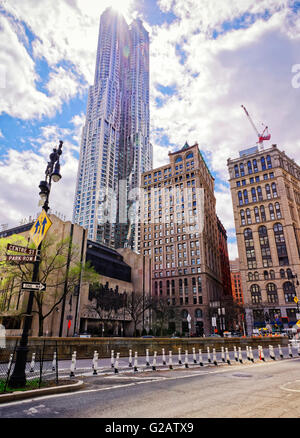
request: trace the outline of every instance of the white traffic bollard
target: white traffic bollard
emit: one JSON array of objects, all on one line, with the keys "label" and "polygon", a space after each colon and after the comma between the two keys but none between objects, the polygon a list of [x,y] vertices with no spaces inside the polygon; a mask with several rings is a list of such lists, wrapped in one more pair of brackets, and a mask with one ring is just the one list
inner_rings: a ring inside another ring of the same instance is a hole
[{"label": "white traffic bollard", "polygon": [[200,366],[203,366],[203,364],[202,351],[203,350],[199,349],[199,362]]},{"label": "white traffic bollard", "polygon": [[239,355],[238,354],[239,358],[239,362],[242,363],[243,363],[242,352],[241,347],[238,347]]},{"label": "white traffic bollard", "polygon": [[129,366],[131,369],[132,365],[132,350],[129,350]]},{"label": "white traffic bollard", "polygon": [[72,355],[70,370],[70,377],[75,377],[75,372],[74,374],[76,363],[76,357],[74,353]]},{"label": "white traffic bollard", "polygon": [[189,351],[185,350],[185,368],[189,368],[188,359],[188,352]]},{"label": "white traffic bollard", "polygon": [[238,358],[236,346],[234,346],[234,357],[236,362],[238,362]]},{"label": "white traffic bollard", "polygon": [[98,373],[97,374],[98,368],[98,353],[99,352],[95,351],[93,361],[93,375],[97,375]]},{"label": "white traffic bollard", "polygon": [[111,368],[114,368],[114,350],[111,350]]},{"label": "white traffic bollard", "polygon": [[210,350],[208,346],[207,348],[207,354],[208,362],[211,363]]},{"label": "white traffic bollard", "polygon": [[152,366],[152,370],[155,371],[156,369],[157,357],[157,353],[158,352],[154,351],[153,360]]},{"label": "white traffic bollard", "polygon": [[221,358],[222,362],[225,362],[224,348],[222,345],[221,350]]},{"label": "white traffic bollard", "polygon": [[283,355],[280,343],[278,346],[280,358],[283,359]]},{"label": "white traffic bollard", "polygon": [[172,358],[172,351],[169,351],[169,369],[173,369]]},{"label": "white traffic bollard", "polygon": [[135,352],[134,359],[134,372],[137,372],[138,370],[137,365],[138,367],[138,354],[139,353]]},{"label": "white traffic bollard", "polygon": [[298,351],[298,356],[300,356],[300,342],[298,339],[297,343],[298,349],[297,353]]},{"label": "white traffic bollard", "polygon": [[269,355],[272,360],[275,360],[274,352],[273,350],[273,346],[271,345],[269,345]]},{"label": "white traffic bollard", "polygon": [[149,349],[146,349],[146,367],[150,366],[149,357]]},{"label": "white traffic bollard", "polygon": [[56,369],[56,353],[55,351],[53,355],[52,366],[52,371],[55,371]]},{"label": "white traffic bollard", "polygon": [[192,348],[193,356],[193,360],[194,364],[197,364],[196,353],[196,352],[195,348]]},{"label": "white traffic bollard", "polygon": [[289,355],[292,359],[293,355],[292,352],[292,348],[291,344],[288,344]]},{"label": "white traffic bollard", "polygon": [[264,353],[263,348],[262,346],[259,346],[259,356],[260,360],[265,361]]},{"label": "white traffic bollard", "polygon": [[247,360],[250,361],[249,349],[247,345],[246,347],[246,352]]},{"label": "white traffic bollard", "polygon": [[213,361],[214,365],[218,366],[217,365],[216,354],[216,351],[214,347],[213,349]]},{"label": "white traffic bollard", "polygon": [[74,351],[75,361],[75,368],[76,370],[77,357],[77,353],[78,352]]},{"label": "white traffic bollard", "polygon": [[30,372],[34,372],[35,360],[36,353],[32,353],[32,358],[30,366]]},{"label": "white traffic bollard", "polygon": [[13,354],[10,354],[8,365],[7,375],[8,374],[9,374],[11,369],[13,358]]},{"label": "white traffic bollard", "polygon": [[178,364],[182,364],[181,352],[181,348],[178,348]]},{"label": "white traffic bollard", "polygon": [[166,365],[166,361],[165,350],[166,349],[162,348],[162,359],[163,365]]},{"label": "white traffic bollard", "polygon": [[252,350],[252,348],[250,345],[249,350],[249,356],[252,363],[254,363],[254,358]]},{"label": "white traffic bollard", "polygon": [[92,361],[92,368],[94,371],[95,365],[95,360],[97,352],[98,351],[94,351],[94,353]]},{"label": "white traffic bollard", "polygon": [[231,364],[229,353],[227,346],[225,349],[226,356],[226,360],[229,365]]},{"label": "white traffic bollard", "polygon": [[116,358],[114,366],[114,372],[116,373],[120,372],[118,370],[119,365],[119,361],[120,353],[117,353],[116,356]]}]

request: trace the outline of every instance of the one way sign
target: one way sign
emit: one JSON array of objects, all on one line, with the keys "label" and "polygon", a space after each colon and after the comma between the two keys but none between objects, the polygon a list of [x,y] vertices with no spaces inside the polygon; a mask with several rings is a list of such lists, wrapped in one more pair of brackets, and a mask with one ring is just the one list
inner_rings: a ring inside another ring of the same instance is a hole
[{"label": "one way sign", "polygon": [[39,282],[22,282],[22,289],[27,290],[37,290],[42,291],[46,290],[46,284]]}]

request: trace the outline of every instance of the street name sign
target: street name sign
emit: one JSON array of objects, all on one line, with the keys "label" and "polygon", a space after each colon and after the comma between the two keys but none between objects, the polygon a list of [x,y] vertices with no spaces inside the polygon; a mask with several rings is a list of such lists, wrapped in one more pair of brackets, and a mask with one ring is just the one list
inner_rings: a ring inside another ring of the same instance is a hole
[{"label": "street name sign", "polygon": [[6,261],[11,262],[31,263],[35,262],[36,258],[36,256],[34,255],[8,255],[7,253],[6,257]]},{"label": "street name sign", "polygon": [[46,234],[52,223],[51,221],[44,210],[43,210],[32,227],[29,233],[32,241],[33,241],[36,246],[37,248],[46,235]]},{"label": "street name sign", "polygon": [[8,244],[7,246],[7,250],[16,252],[28,255],[35,256],[36,256],[36,251],[35,249],[31,249],[27,247],[19,246],[21,245]]},{"label": "street name sign", "polygon": [[25,290],[35,290],[44,291],[46,289],[46,285],[45,283],[37,282],[22,282],[22,289]]}]

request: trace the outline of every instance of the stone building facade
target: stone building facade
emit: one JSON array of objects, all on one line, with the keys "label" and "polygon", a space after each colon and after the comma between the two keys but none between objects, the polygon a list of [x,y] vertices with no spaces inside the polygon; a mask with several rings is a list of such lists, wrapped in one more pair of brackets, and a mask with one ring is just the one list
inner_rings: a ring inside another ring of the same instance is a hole
[{"label": "stone building facade", "polygon": [[[171,307],[179,311],[179,319],[169,322],[169,331],[182,334],[201,335],[209,335],[214,329],[212,325],[212,316],[217,316],[223,294],[218,235],[214,190],[214,179],[209,170],[197,145],[190,146],[186,143],[183,148],[173,153],[169,153],[169,164],[144,173],[142,179],[141,210],[141,251],[146,256],[151,256],[152,274],[152,296],[157,297],[165,297]],[[188,314],[191,318],[189,328]]]},{"label": "stone building facade", "polygon": [[239,158],[228,159],[229,179],[232,197],[241,275],[242,286],[246,311],[247,334],[251,334],[253,329],[267,325],[271,327],[281,328],[292,326],[297,320],[296,304],[294,300],[299,288],[298,278],[300,274],[300,233],[300,189],[299,185],[300,177],[300,168],[294,160],[278,149],[275,145],[267,149],[259,151],[257,147],[240,152]]}]

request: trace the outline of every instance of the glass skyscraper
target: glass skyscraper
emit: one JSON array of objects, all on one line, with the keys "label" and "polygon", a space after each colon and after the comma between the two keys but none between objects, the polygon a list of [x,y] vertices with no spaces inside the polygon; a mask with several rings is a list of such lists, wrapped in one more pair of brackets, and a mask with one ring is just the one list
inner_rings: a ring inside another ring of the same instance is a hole
[{"label": "glass skyscraper", "polygon": [[141,174],[152,168],[152,147],[149,137],[149,36],[140,19],[134,20],[129,27],[121,15],[109,7],[101,16],[97,52],[94,83],[89,89],[85,126],[83,127],[73,215],[73,221],[88,229],[88,238],[112,247],[122,247],[126,246],[139,251],[139,188],[141,184]]}]

